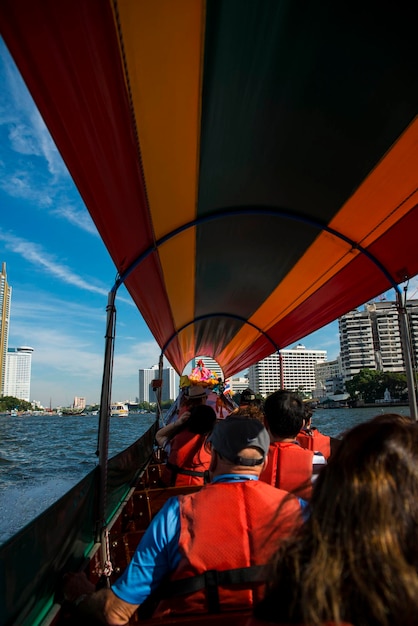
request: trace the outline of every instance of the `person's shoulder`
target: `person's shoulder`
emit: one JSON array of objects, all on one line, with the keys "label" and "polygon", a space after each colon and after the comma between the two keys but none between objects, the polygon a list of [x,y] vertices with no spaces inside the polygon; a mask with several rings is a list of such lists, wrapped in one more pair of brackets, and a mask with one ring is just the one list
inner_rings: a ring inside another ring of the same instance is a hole
[{"label": "person's shoulder", "polygon": [[298,502],[298,498],[294,494],[261,480],[254,481],[255,485],[259,485],[258,489],[263,491],[268,494],[272,501],[278,502],[285,499],[291,501]]}]

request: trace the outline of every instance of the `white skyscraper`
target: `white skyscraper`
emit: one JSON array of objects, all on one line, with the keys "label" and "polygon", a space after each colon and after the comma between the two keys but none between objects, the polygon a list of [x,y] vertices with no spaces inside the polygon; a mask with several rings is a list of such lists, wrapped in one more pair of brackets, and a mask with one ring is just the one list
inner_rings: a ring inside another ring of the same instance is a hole
[{"label": "white skyscraper", "polygon": [[8,340],[9,330],[10,308],[12,289],[8,284],[6,270],[6,263],[3,262],[2,266],[2,270],[0,274],[0,395],[2,394],[6,395],[4,390],[5,384],[7,362]]},{"label": "white skyscraper", "polygon": [[326,361],[328,353],[324,350],[314,350],[306,349],[301,343],[294,349],[284,349],[280,351],[280,354],[274,353],[249,368],[249,386],[255,393],[259,393],[265,396],[283,387],[283,388],[294,391],[300,390],[309,394],[315,389],[316,385],[315,370],[316,364]]},{"label": "white skyscraper", "polygon": [[177,398],[179,391],[179,386],[180,378],[176,371],[171,367],[163,369],[163,378],[162,395],[161,399],[164,403],[164,401],[173,400],[173,401]]},{"label": "white skyscraper", "polygon": [[[151,384],[153,380],[158,378],[159,374],[159,370],[158,365],[153,365],[150,369],[139,369],[139,402],[156,402],[156,397]],[[171,367],[162,369],[162,394],[161,399],[162,401],[173,400],[177,397],[179,390],[179,376],[175,370]]]},{"label": "white skyscraper", "polygon": [[12,348],[8,348],[6,363],[6,373],[4,391],[4,396],[11,396],[30,402],[31,367],[33,348],[25,346],[24,347]]}]

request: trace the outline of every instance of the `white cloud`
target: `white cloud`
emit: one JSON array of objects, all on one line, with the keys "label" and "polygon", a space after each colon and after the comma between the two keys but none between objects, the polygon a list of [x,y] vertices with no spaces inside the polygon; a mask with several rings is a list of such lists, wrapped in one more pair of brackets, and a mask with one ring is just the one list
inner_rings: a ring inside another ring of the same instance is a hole
[{"label": "white cloud", "polygon": [[32,174],[27,171],[16,168],[14,172],[4,172],[0,179],[0,186],[10,197],[25,199],[38,206],[44,208],[49,208],[53,202],[49,187],[44,185],[39,178],[35,185]]},{"label": "white cloud", "polygon": [[67,221],[81,229],[93,235],[98,236],[98,232],[91,218],[89,213],[85,210],[79,210],[67,204],[56,208],[50,213],[58,216],[63,218]]},{"label": "white cloud", "polygon": [[[0,95],[0,122],[7,130],[8,146],[4,146],[4,150],[9,149],[16,157],[7,159],[7,171],[4,159],[1,164],[3,173],[0,177],[0,187],[12,197],[28,200],[38,207],[50,210],[50,214],[65,220],[84,231],[97,236],[97,231],[80,198],[81,209],[74,208],[68,201],[63,199],[63,195],[78,193],[62,159],[14,63],[0,38],[0,78],[4,77],[3,91]],[[26,158],[21,159],[19,155]]]},{"label": "white cloud", "polygon": [[77,287],[84,290],[102,295],[107,295],[108,290],[102,287],[97,286],[75,273],[68,267],[56,261],[53,255],[46,253],[40,245],[16,236],[10,233],[5,233],[0,230],[0,241],[4,242],[5,248],[14,253],[18,254],[27,261],[42,270],[63,282]]},{"label": "white cloud", "polygon": [[0,56],[4,70],[5,84],[3,85],[4,93],[8,94],[9,102],[0,118],[0,124],[7,124],[9,131],[10,148],[19,154],[41,157],[45,160],[48,170],[53,177],[58,177],[66,174],[66,168],[58,151],[15,65],[3,44],[0,47]]}]

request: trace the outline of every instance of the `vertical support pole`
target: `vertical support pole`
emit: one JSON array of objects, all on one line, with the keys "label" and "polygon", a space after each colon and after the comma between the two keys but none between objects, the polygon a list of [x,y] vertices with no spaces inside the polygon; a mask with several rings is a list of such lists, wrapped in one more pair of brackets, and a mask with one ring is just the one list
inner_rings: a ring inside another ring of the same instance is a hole
[{"label": "vertical support pole", "polygon": [[282,350],[278,350],[279,359],[280,379],[280,389],[283,390],[284,388],[284,370],[283,357],[281,351]]},{"label": "vertical support pole", "polygon": [[[156,391],[157,401],[156,422],[162,424],[162,405],[161,407],[163,383]],[[163,382],[163,353],[161,352],[159,360],[159,379]]]},{"label": "vertical support pole", "polygon": [[115,290],[108,293],[107,315],[105,341],[105,351],[100,406],[99,430],[98,437],[98,448],[97,452],[99,459],[99,492],[95,537],[96,542],[101,540],[101,552],[102,556],[101,563],[104,572],[109,559],[107,552],[106,529],[106,509],[107,475],[111,397],[113,367],[116,314],[115,302],[116,294]]},{"label": "vertical support pole", "polygon": [[406,292],[397,291],[397,305],[401,338],[407,381],[410,412],[410,417],[416,421],[418,417],[416,394],[416,384],[411,355],[411,345],[406,306]]}]

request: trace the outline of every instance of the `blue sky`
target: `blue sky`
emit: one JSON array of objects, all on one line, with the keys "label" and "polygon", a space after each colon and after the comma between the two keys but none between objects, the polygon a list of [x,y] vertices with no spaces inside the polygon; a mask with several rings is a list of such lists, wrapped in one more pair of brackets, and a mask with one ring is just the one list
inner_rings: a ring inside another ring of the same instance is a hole
[{"label": "blue sky", "polygon": [[[116,270],[48,132],[3,42],[0,37],[0,191],[0,263],[6,262],[8,281],[13,289],[8,347],[30,346],[34,349],[32,367],[31,399],[39,401],[45,406],[70,406],[75,396],[84,396],[89,404],[99,402],[102,375],[107,294],[115,279]],[[117,300],[117,325],[112,400],[134,400],[138,393],[138,370],[157,363],[160,350],[125,289],[121,287]],[[328,350],[328,360],[335,358],[339,351],[338,326],[335,322],[300,341],[308,348]]]}]

